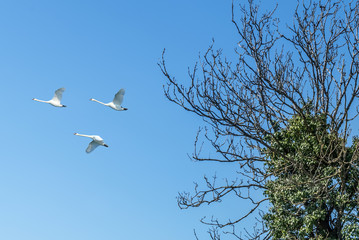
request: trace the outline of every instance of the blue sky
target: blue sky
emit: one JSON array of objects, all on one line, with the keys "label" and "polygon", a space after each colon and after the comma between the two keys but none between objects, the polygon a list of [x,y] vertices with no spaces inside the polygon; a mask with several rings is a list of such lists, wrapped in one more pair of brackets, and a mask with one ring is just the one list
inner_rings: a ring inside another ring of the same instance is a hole
[{"label": "blue sky", "polygon": [[[0,143],[2,147],[0,166],[0,238],[10,240],[29,240],[50,239],[55,240],[142,239],[171,240],[193,239],[193,228],[197,229],[199,236],[205,236],[206,227],[198,223],[201,216],[214,214],[223,219],[236,215],[248,207],[242,203],[228,199],[220,205],[186,210],[180,210],[177,206],[176,197],[178,192],[193,190],[193,181],[201,182],[203,175],[211,176],[216,173],[219,179],[232,174],[237,166],[209,163],[194,163],[187,157],[187,153],[191,154],[197,129],[203,125],[200,119],[182,110],[165,99],[162,86],[166,82],[157,65],[164,47],[169,70],[182,82],[186,84],[187,67],[192,66],[197,59],[199,52],[204,52],[214,37],[217,47],[223,48],[225,53],[231,53],[237,42],[234,26],[231,22],[231,1],[119,1],[88,1],[2,0],[0,4],[0,70],[1,134]],[[123,105],[130,109],[125,112],[118,112],[88,100],[92,97],[105,102],[111,101],[114,94],[121,88],[127,89]],[[74,132],[101,135],[110,148],[100,147],[90,154],[84,153],[90,139],[73,136]],[[32,101],[32,97],[47,100],[52,98],[54,91],[61,87],[65,87],[63,102],[68,108],[56,108],[49,105]],[[286,0],[280,0],[278,12],[280,18],[287,18],[289,5]],[[274,6],[275,1],[265,1],[265,9]]]}]

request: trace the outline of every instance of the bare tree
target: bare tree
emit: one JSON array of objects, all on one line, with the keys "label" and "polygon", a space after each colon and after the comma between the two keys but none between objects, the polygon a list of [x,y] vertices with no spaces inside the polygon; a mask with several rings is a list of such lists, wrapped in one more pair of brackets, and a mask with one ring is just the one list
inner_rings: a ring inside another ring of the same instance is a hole
[{"label": "bare tree", "polygon": [[[189,73],[190,83],[179,82],[167,71],[164,52],[159,66],[166,79],[165,94],[168,99],[186,110],[200,116],[208,126],[197,134],[193,159],[200,161],[213,161],[235,165],[238,178],[216,183],[216,177],[210,179],[205,176],[206,189],[196,185],[193,193],[181,193],[178,197],[178,203],[181,209],[219,202],[228,194],[245,200],[253,205],[245,214],[227,222],[221,222],[214,218],[201,221],[211,226],[210,239],[221,239],[221,234],[229,234],[238,239],[318,239],[322,238],[349,239],[359,235],[358,194],[358,139],[351,140],[351,124],[358,115],[359,77],[359,4],[356,0],[350,3],[343,0],[299,1],[292,21],[283,33],[278,27],[279,21],[275,17],[275,10],[264,12],[251,0],[246,5],[232,5],[232,20],[238,36],[238,46],[235,50],[237,61],[233,63],[223,56],[221,49],[215,50],[213,43]],[[243,230],[244,237],[235,230],[250,214],[256,214],[259,224],[252,230]],[[201,136],[205,138],[217,155],[213,157],[204,157],[201,153]],[[287,226],[288,233],[282,235],[279,225],[291,220],[294,227]],[[266,201],[272,207],[268,213],[261,212],[261,207]],[[259,199],[253,198],[253,191],[263,191],[263,197]],[[285,208],[280,213],[277,208]]]}]

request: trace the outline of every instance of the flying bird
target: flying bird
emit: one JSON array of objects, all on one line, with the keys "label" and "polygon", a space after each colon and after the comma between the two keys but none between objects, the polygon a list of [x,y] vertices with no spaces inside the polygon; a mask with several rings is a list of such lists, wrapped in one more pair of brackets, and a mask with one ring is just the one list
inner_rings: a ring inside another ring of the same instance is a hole
[{"label": "flying bird", "polygon": [[95,99],[91,98],[90,101],[98,102],[99,103],[109,107],[115,110],[119,111],[123,111],[128,110],[128,109],[121,106],[121,104],[122,104],[125,92],[125,89],[120,89],[116,94],[112,102],[106,103],[101,102]]},{"label": "flying bird", "polygon": [[97,135],[87,135],[76,133],[74,133],[74,135],[86,137],[93,139],[89,144],[86,150],[87,153],[89,153],[93,151],[94,149],[100,145],[107,147],[109,146],[103,142],[105,141],[99,136]]},{"label": "flying bird", "polygon": [[54,97],[50,100],[48,101],[40,100],[35,98],[31,99],[39,102],[41,102],[48,103],[56,107],[66,107],[65,105],[61,104],[62,95],[65,90],[65,88],[60,88],[56,90],[55,93]]}]

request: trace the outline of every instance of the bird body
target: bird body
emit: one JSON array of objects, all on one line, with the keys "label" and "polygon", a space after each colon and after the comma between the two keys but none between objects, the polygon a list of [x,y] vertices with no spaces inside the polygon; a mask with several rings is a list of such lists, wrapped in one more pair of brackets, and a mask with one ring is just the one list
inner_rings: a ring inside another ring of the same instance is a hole
[{"label": "bird body", "polygon": [[119,111],[123,111],[128,110],[128,109],[121,106],[125,92],[125,90],[124,89],[120,89],[116,94],[112,102],[106,103],[104,103],[95,99],[91,98],[90,101],[98,102],[99,103],[109,107],[115,110]]},{"label": "bird body", "polygon": [[34,98],[32,100],[40,102],[48,103],[52,105],[52,106],[59,107],[66,107],[65,105],[61,104],[62,95],[65,90],[65,88],[60,88],[56,90],[55,93],[54,97],[51,100],[47,101],[41,100]]},{"label": "bird body", "polygon": [[109,146],[103,142],[105,141],[99,136],[97,135],[88,135],[76,133],[74,133],[74,135],[86,137],[91,138],[92,140],[89,144],[86,150],[87,154],[88,153],[92,152],[95,148],[101,145],[107,147]]}]

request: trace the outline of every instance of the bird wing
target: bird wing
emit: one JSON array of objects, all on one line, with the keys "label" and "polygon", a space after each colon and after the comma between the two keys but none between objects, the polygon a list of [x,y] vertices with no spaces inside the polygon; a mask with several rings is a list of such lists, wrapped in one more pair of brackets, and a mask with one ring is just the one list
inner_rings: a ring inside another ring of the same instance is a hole
[{"label": "bird wing", "polygon": [[120,89],[116,94],[113,100],[113,103],[116,105],[122,106],[120,105],[122,104],[125,92],[125,89]]},{"label": "bird wing", "polygon": [[52,99],[53,101],[57,101],[60,102],[62,98],[62,95],[65,90],[65,88],[60,88],[56,90],[55,93],[54,97]]},{"label": "bird wing", "polygon": [[95,141],[94,140],[90,142],[86,150],[87,154],[88,153],[92,152],[95,148],[99,146],[99,144]]}]

